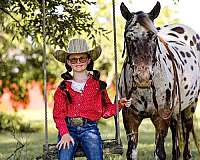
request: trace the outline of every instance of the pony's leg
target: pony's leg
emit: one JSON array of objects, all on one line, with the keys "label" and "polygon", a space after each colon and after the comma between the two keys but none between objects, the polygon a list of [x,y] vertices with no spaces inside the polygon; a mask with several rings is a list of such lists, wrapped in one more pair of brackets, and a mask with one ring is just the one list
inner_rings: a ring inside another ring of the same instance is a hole
[{"label": "pony's leg", "polygon": [[126,108],[128,109],[123,109],[122,114],[123,114],[123,118],[124,126],[126,131],[128,143],[127,155],[126,153],[127,160],[137,160],[137,152],[138,136],[138,128],[141,123],[142,119],[140,119],[136,112],[131,109],[132,108]]},{"label": "pony's leg", "polygon": [[165,139],[167,135],[169,126],[169,119],[166,120],[161,118],[157,112],[156,114],[154,114],[151,118],[152,121],[156,129],[155,140],[156,147],[155,154],[155,159],[160,160],[165,160],[166,158],[166,154],[164,146]]},{"label": "pony's leg", "polygon": [[193,118],[189,119],[187,119],[184,123],[183,121],[185,129],[184,138],[184,145],[183,158],[184,160],[188,160],[192,157],[191,154],[189,147],[189,135],[192,130],[193,126]]},{"label": "pony's leg", "polygon": [[188,160],[191,159],[192,155],[191,157],[191,153],[189,147],[189,135],[191,131],[192,133],[193,125],[193,113],[195,112],[195,108],[197,104],[195,103],[191,105],[183,111],[181,115],[182,117],[183,128],[184,132],[183,131],[184,137],[183,135],[184,139],[184,145],[183,158],[184,160]]},{"label": "pony's leg", "polygon": [[172,135],[172,160],[177,160],[180,156],[180,150],[178,145],[178,141],[177,128],[177,120],[174,118],[172,118],[170,123],[170,127]]}]

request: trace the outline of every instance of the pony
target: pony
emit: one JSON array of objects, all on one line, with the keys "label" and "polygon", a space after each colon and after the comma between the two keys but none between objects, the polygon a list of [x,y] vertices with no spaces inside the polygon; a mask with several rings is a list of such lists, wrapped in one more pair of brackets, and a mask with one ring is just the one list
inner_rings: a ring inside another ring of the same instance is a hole
[{"label": "pony", "polygon": [[184,160],[190,159],[191,155],[189,147],[189,134],[192,132],[197,146],[197,141],[195,137],[193,123],[193,115],[197,105],[198,97],[200,90],[200,37],[194,30],[187,26],[182,24],[177,24],[167,25],[157,29],[154,24],[154,20],[158,17],[161,7],[159,1],[148,14],[142,11],[136,12],[130,12],[123,2],[122,2],[120,6],[121,13],[126,21],[124,35],[124,48],[123,55],[126,54],[125,58],[119,79],[118,86],[119,97],[132,97],[132,105],[128,108],[124,108],[122,111],[124,127],[127,135],[128,147],[126,155],[128,160],[137,160],[138,129],[143,119],[150,118],[155,128],[155,151],[154,153],[155,159],[164,160],[166,159],[166,154],[164,146],[169,127],[172,133],[172,156],[173,160],[180,158],[182,156]]}]

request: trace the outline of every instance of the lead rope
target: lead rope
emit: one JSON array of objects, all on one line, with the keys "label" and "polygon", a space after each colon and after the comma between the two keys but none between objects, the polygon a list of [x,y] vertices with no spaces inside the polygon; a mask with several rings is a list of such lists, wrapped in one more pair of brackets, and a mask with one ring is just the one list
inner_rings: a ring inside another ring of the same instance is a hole
[{"label": "lead rope", "polygon": [[[170,49],[169,50],[169,46],[168,44],[162,37],[158,36],[158,37],[163,44],[166,48],[168,52],[171,59],[172,64],[174,72],[174,85],[172,95],[173,96],[172,103],[172,107],[170,111],[170,113],[168,117],[164,117],[167,119],[169,119],[171,116],[173,112],[175,107],[174,103],[175,95],[177,91],[178,88],[179,105],[179,110],[178,117],[177,121],[179,122],[177,127],[179,132],[176,133],[179,139],[179,144],[178,144],[180,147],[182,153],[183,151],[183,134],[180,133],[183,133],[183,126],[180,124],[182,124],[181,113],[181,98],[180,87],[178,75],[176,66],[175,64],[173,55]],[[176,144],[177,147],[177,142],[175,142]],[[178,153],[175,154],[178,155]],[[181,129],[182,126],[182,131]],[[163,116],[162,118],[164,118]]]},{"label": "lead rope", "polygon": [[[168,55],[171,60],[174,73],[174,85],[172,93],[172,105],[171,112],[168,117],[161,117],[164,119],[169,119],[169,116],[170,118],[173,112],[175,107],[174,102],[175,104],[175,95],[177,91],[178,88],[179,105],[179,114],[181,111],[181,99],[180,90],[179,79],[176,66],[174,59],[173,54],[169,48],[169,45],[168,44],[162,37],[158,36],[158,37],[163,45],[164,45],[167,50],[169,54]],[[161,53],[160,49],[160,47],[159,50]],[[159,47],[159,43],[158,46]]]},{"label": "lead rope", "polygon": [[118,98],[118,78],[117,63],[117,52],[116,37],[116,26],[115,11],[115,0],[112,0],[113,12],[113,29],[114,43],[114,47],[115,63],[115,73],[116,89],[116,111],[117,113],[115,121],[116,119],[116,136],[118,145],[121,144],[120,139],[120,134],[119,119],[119,113]]},{"label": "lead rope", "polygon": [[46,32],[45,28],[46,20],[45,21],[46,16],[45,5],[45,0],[42,0],[43,16],[43,63],[44,79],[44,94],[45,110],[45,154],[44,152],[45,159],[47,159],[48,149],[48,125],[47,120],[48,122],[47,111],[47,76],[46,61]]}]

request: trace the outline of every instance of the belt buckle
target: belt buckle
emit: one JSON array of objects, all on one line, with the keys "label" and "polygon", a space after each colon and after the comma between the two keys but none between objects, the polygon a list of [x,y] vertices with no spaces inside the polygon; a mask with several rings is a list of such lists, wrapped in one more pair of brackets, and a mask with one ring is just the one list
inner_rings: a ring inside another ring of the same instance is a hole
[{"label": "belt buckle", "polygon": [[83,119],[81,118],[71,118],[71,125],[74,126],[83,126]]}]

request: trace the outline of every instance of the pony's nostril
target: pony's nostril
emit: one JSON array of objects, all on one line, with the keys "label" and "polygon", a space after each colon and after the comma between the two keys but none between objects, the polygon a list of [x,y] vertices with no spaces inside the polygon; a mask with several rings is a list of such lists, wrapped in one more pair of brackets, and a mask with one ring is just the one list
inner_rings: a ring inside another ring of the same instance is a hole
[{"label": "pony's nostril", "polygon": [[152,77],[154,77],[150,74],[149,80],[152,80]]},{"label": "pony's nostril", "polygon": [[137,73],[135,76],[136,79],[139,79],[139,75]]}]

